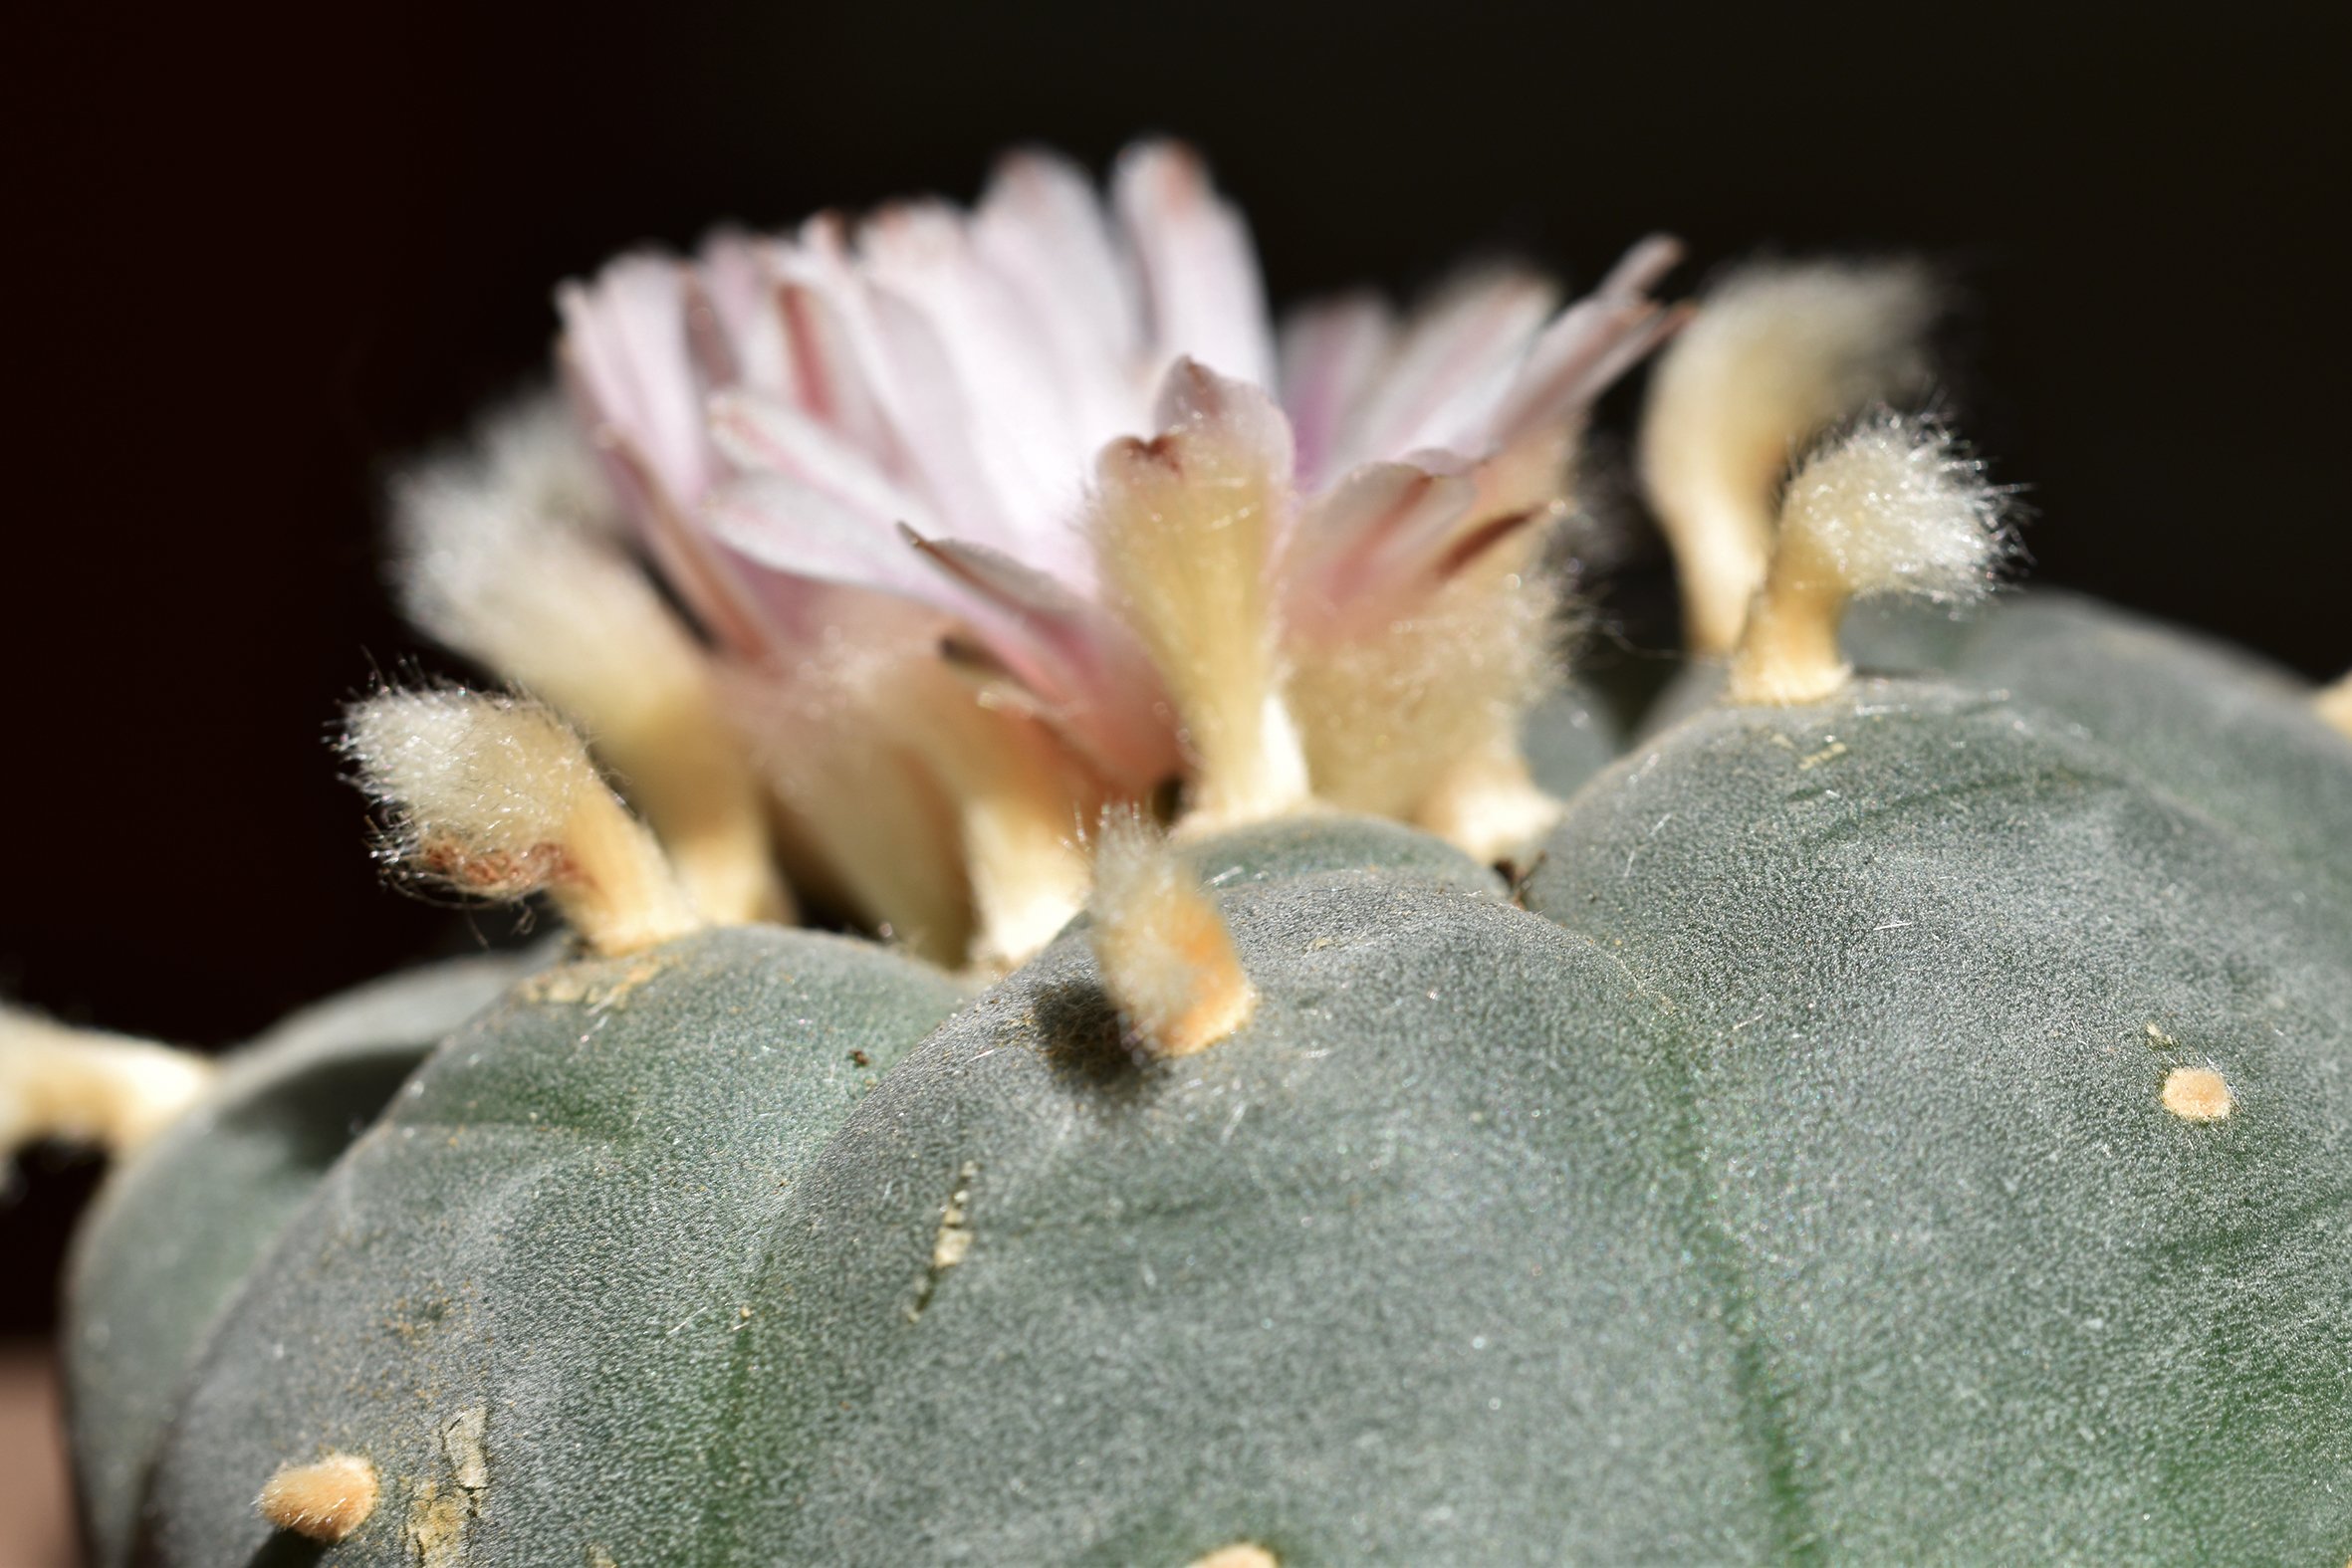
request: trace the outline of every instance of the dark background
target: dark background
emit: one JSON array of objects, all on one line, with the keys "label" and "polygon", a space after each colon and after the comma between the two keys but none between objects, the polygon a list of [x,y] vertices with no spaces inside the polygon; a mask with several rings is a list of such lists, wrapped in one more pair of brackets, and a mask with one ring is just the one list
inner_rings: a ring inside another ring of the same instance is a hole
[{"label": "dark background", "polygon": [[[0,791],[10,849],[0,915],[0,991],[68,1016],[208,1045],[236,1040],[290,1006],[459,939],[449,914],[381,891],[362,849],[363,814],[322,744],[340,700],[418,649],[385,609],[371,555],[381,466],[439,436],[544,360],[551,284],[637,240],[684,244],[721,217],[775,225],[819,206],[934,189],[969,198],[1003,144],[1043,139],[1099,164],[1138,129],[1193,137],[1252,217],[1277,301],[1361,281],[1410,290],[1467,250],[1516,250],[1585,280],[1649,228],[1681,232],[1703,270],[1756,249],[1921,250],[1962,282],[1951,404],[2004,479],[2030,485],[2038,573],[2229,634],[2318,676],[2352,662],[2352,542],[2343,497],[2346,338],[2342,52],[2318,36],[2322,8],[2197,7],[2196,25],[1997,16],[1929,5],[1716,15],[1677,7],[1055,3],[1012,10],[870,0],[852,5],[260,7],[235,15],[45,8],[10,23],[6,372],[12,385],[1,634],[11,707]],[[93,1168],[41,1155],[1,1214],[0,1328],[44,1322],[56,1249]]]}]

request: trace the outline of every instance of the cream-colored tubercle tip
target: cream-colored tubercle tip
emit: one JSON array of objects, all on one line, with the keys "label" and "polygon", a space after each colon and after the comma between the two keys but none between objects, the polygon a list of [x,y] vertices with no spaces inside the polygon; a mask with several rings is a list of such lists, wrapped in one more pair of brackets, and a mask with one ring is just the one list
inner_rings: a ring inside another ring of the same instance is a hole
[{"label": "cream-colored tubercle tip", "polygon": [[395,580],[409,618],[430,636],[547,701],[585,729],[662,840],[702,913],[718,924],[790,918],[790,905],[771,856],[763,795],[749,761],[721,713],[711,669],[699,646],[615,539],[609,501],[588,452],[551,397],[509,409],[485,424],[477,452],[433,462],[407,475],[394,491]]},{"label": "cream-colored tubercle tip", "polygon": [[503,902],[546,891],[594,952],[608,956],[638,951],[700,928],[701,920],[654,837],[622,804],[599,777],[580,737],[547,707],[529,700],[446,689],[385,692],[353,706],[343,747],[358,766],[358,782],[388,812],[387,854],[419,876],[469,895]]},{"label": "cream-colored tubercle tip", "polygon": [[150,1041],[67,1026],[33,1013],[0,1006],[0,1163],[25,1146],[46,1139],[96,1146],[118,1156],[132,1150],[179,1117],[207,1091],[217,1076],[216,1064],[201,1055]]},{"label": "cream-colored tubercle tip", "polygon": [[272,1525],[330,1545],[345,1539],[371,1515],[379,1497],[379,1482],[374,1466],[364,1457],[338,1452],[311,1463],[285,1463],[267,1480],[254,1505]]},{"label": "cream-colored tubercle tip", "polygon": [[1139,1044],[1157,1058],[1193,1055],[1227,1037],[1251,1017],[1258,996],[1241,965],[1231,935],[1208,890],[1161,836],[1130,814],[1107,815],[1096,840],[1089,938],[1103,985]]},{"label": "cream-colored tubercle tip", "polygon": [[1269,563],[1285,529],[1292,458],[1288,425],[1263,391],[1183,360],[1171,371],[1160,414],[1163,432],[1149,441],[1122,437],[1103,452],[1087,523],[1098,569],[1165,682],[1197,771],[1189,817],[1203,828],[1276,816],[1303,805],[1308,795],[1307,767],[1297,728],[1282,693],[1276,601]]},{"label": "cream-colored tubercle tip", "polygon": [[1774,493],[1791,457],[1838,421],[1910,392],[1926,375],[1923,336],[1935,312],[1934,292],[1925,271],[1915,265],[1818,263],[1753,265],[1713,288],[1653,372],[1638,456],[1646,494],[1675,553],[1684,601],[1687,640],[1694,654],[1721,656],[1735,645],[1771,552]]},{"label": "cream-colored tubercle tip", "polygon": [[2347,737],[2352,737],[2352,672],[2348,672],[2331,685],[2321,690],[2314,699],[2314,707],[2323,721]]},{"label": "cream-colored tubercle tip", "polygon": [[1930,418],[1881,412],[1825,446],[1801,465],[1788,484],[1771,560],[1731,663],[1728,699],[1742,704],[1788,705],[1822,700],[1842,689],[1852,674],[1838,653],[1838,633],[1847,604],[1855,598],[1902,591],[1953,605],[1990,593],[2013,546],[2001,519],[2001,494],[1984,480],[1981,464],[1962,455],[1947,432]]},{"label": "cream-colored tubercle tip", "polygon": [[1265,1548],[1252,1544],[1243,1543],[1224,1547],[1194,1561],[1188,1568],[1280,1568],[1278,1559]]}]

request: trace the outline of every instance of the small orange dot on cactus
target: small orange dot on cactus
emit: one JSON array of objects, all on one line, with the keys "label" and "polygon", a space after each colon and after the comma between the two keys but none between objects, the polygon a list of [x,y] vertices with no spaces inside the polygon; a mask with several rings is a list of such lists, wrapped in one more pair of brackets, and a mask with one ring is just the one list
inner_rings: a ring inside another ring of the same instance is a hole
[{"label": "small orange dot on cactus", "polygon": [[273,1525],[328,1544],[343,1540],[373,1512],[378,1496],[378,1482],[374,1466],[361,1456],[336,1452],[310,1464],[285,1463],[271,1476],[256,1500],[257,1510]]},{"label": "small orange dot on cactus", "polygon": [[2167,1110],[2185,1120],[2202,1122],[2227,1118],[2234,1108],[2234,1097],[2221,1074],[2207,1067],[2177,1067],[2168,1074],[2162,1090],[2162,1103]]}]

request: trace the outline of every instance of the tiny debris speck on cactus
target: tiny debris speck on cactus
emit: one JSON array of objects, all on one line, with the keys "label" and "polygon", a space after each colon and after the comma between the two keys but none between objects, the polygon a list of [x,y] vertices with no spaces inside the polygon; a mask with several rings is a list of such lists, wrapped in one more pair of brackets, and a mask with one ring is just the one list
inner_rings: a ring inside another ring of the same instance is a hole
[{"label": "tiny debris speck on cactus", "polygon": [[[77,1469],[98,1568],[202,1568],[310,1558],[348,1568],[994,1563],[1255,1568],[1370,1563],[2067,1561],[2336,1563],[2352,1538],[2352,726],[2346,702],[2246,655],[2051,589],[1990,594],[2016,554],[2000,489],[1919,399],[1934,293],[1912,264],[1786,263],[1732,272],[1690,307],[1655,300],[1677,248],[1644,240],[1582,300],[1510,268],[1468,273],[1404,315],[1359,295],[1268,319],[1245,225],[1186,149],[1152,142],[1121,158],[1106,197],[1050,154],[1012,155],[970,212],[932,201],[621,260],[560,292],[559,378],[394,486],[393,578],[412,619],[506,690],[391,689],[354,703],[342,740],[397,877],[482,901],[548,900],[567,933],[532,950],[398,976],[304,1012],[215,1068],[182,1051],[0,1013],[0,1144],[79,1136],[122,1156],[77,1243],[66,1349]],[[1593,400],[1661,344],[1638,443],[1640,478],[1683,578],[1684,656],[1639,706],[1562,668],[1556,556]]]}]

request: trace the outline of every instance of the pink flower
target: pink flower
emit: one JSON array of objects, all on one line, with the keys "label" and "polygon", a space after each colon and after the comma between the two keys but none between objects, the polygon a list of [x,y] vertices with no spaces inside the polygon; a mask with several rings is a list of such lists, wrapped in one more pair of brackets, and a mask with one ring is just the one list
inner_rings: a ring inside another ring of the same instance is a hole
[{"label": "pink flower", "polygon": [[[1364,296],[1309,307],[1272,331],[1246,226],[1187,149],[1153,142],[1120,158],[1106,204],[1070,164],[1038,152],[1010,156],[971,212],[930,200],[891,206],[856,224],[822,214],[787,237],[720,234],[692,261],[633,254],[562,292],[563,359],[577,405],[653,562],[735,668],[740,700],[762,711],[780,796],[840,875],[863,834],[820,798],[878,744],[907,757],[946,800],[937,853],[971,855],[1006,794],[1064,839],[1106,798],[1143,797],[1181,778],[1189,820],[1246,820],[1322,803],[1422,820],[1490,853],[1542,813],[1516,763],[1516,722],[1541,683],[1550,602],[1529,566],[1559,506],[1568,456],[1592,399],[1677,322],[1645,293],[1676,259],[1670,241],[1644,241],[1586,298],[1563,309],[1544,280],[1502,270],[1467,277],[1403,319]],[[992,869],[970,866],[983,943],[1009,951],[1061,911],[1063,872],[1026,914],[989,910]],[[985,930],[1011,918],[1024,929],[1008,943]]]}]

